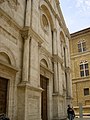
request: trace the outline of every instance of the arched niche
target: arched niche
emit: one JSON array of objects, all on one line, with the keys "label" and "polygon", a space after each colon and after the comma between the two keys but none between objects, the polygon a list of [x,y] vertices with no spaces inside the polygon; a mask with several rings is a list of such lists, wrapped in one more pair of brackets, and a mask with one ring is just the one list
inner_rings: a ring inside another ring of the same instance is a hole
[{"label": "arched niche", "polygon": [[45,67],[46,68],[50,70],[52,69],[52,62],[51,61],[46,54],[41,52],[40,55],[40,65]]},{"label": "arched niche", "polygon": [[53,17],[51,12],[50,11],[50,10],[46,2],[45,1],[41,1],[40,4],[40,9],[41,9],[43,13],[46,13],[44,14],[48,17],[52,31],[54,28],[54,23],[52,17]]},{"label": "arched niche", "polygon": [[11,61],[8,55],[4,52],[0,52],[0,61],[1,61],[7,64],[11,65]]},{"label": "arched niche", "polygon": [[41,15],[41,25],[44,31],[47,32],[48,32],[49,28],[49,21],[47,17],[43,12]]},{"label": "arched niche", "polygon": [[12,66],[16,67],[16,61],[14,56],[11,50],[5,46],[0,46],[0,60]]},{"label": "arched niche", "polygon": [[65,36],[62,30],[60,33],[60,38],[61,42],[65,43]]},{"label": "arched niche", "polygon": [[48,64],[46,60],[44,59],[42,59],[40,63],[40,64],[46,68],[48,68]]}]

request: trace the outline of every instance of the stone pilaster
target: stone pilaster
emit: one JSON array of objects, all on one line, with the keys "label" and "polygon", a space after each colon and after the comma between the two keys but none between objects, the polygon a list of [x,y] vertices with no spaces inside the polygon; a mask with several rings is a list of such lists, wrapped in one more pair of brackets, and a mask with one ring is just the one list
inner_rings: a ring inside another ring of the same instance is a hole
[{"label": "stone pilaster", "polygon": [[53,31],[53,53],[54,55],[57,54],[57,33],[55,28]]},{"label": "stone pilaster", "polygon": [[[54,71],[54,91],[55,93],[58,92],[58,83],[57,70],[57,61],[54,59],[53,63]],[[57,56],[57,33],[55,29],[54,28],[53,35],[53,57],[55,57],[56,54]]]},{"label": "stone pilaster", "polygon": [[70,68],[68,67],[66,68],[67,80],[67,84],[66,82],[67,86],[67,95],[68,99],[71,99],[72,97],[72,92],[71,87],[72,89],[72,85],[71,81],[72,83],[70,76]]},{"label": "stone pilaster", "polygon": [[29,70],[28,72],[29,68],[29,45],[30,37],[29,32],[29,28],[25,28],[22,32],[22,37],[24,40],[24,45],[23,58],[23,63],[22,76],[22,82],[28,82],[28,78]]},{"label": "stone pilaster", "polygon": [[26,17],[25,22],[25,26],[30,26],[31,16],[31,0],[27,0],[26,7]]}]

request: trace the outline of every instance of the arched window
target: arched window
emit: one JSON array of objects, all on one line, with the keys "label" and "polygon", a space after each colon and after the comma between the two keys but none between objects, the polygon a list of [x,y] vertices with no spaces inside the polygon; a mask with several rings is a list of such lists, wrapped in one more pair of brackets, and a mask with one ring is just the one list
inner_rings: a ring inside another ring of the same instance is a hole
[{"label": "arched window", "polygon": [[89,69],[88,62],[86,60],[85,62],[81,62],[80,65],[80,75],[81,77],[88,76],[89,76]]}]

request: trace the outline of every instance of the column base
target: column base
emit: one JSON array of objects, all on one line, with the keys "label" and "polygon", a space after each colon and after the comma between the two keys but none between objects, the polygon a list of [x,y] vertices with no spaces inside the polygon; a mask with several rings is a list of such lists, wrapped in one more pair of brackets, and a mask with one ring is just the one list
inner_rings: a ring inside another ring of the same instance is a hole
[{"label": "column base", "polygon": [[67,118],[65,117],[61,118],[54,118],[51,120],[67,120]]},{"label": "column base", "polygon": [[41,100],[41,96],[42,88],[37,87],[37,88],[32,86],[28,83],[22,83],[18,85],[18,120],[41,120],[41,106],[40,108]]}]

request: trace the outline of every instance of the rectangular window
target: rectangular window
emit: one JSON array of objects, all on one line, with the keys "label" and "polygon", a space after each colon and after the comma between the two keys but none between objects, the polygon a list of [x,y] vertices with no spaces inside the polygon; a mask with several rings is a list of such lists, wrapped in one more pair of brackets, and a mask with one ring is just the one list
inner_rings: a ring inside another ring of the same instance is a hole
[{"label": "rectangular window", "polygon": [[82,46],[83,51],[86,51],[86,43],[84,42],[83,41]]},{"label": "rectangular window", "polygon": [[84,67],[82,63],[80,66],[80,70],[84,69]]},{"label": "rectangular window", "polygon": [[88,76],[89,76],[89,70],[88,63],[86,62],[82,62],[80,65],[80,75],[81,77]]},{"label": "rectangular window", "polygon": [[78,52],[82,52],[86,51],[86,42],[83,41],[83,42],[78,43]]},{"label": "rectangular window", "polygon": [[78,52],[82,52],[81,45],[79,42],[78,47]]},{"label": "rectangular window", "polygon": [[87,76],[89,76],[89,70],[85,70],[86,77]]},{"label": "rectangular window", "polygon": [[84,71],[80,71],[80,74],[82,78],[84,75]]},{"label": "rectangular window", "polygon": [[89,88],[84,88],[84,96],[87,95],[89,95]]}]

